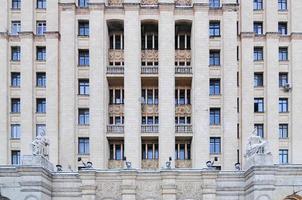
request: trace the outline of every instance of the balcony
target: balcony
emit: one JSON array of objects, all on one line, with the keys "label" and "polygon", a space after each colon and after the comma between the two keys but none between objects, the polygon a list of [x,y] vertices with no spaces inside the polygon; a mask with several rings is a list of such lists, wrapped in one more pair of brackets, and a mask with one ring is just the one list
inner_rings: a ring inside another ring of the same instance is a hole
[{"label": "balcony", "polygon": [[158,72],[158,50],[142,50],[141,53],[141,60],[144,65],[143,64],[142,69],[141,73],[144,74],[157,74]]},{"label": "balcony", "polygon": [[114,74],[112,75],[124,74],[124,67],[122,66],[111,66],[107,67],[107,74]]},{"label": "balcony", "polygon": [[117,7],[121,7],[123,4],[123,0],[108,0],[108,5],[110,6]]},{"label": "balcony", "polygon": [[189,67],[184,66],[180,67],[175,67],[175,74],[192,74],[192,67]]},{"label": "balcony", "polygon": [[142,66],[141,70],[141,74],[158,74],[158,66]]},{"label": "balcony", "polygon": [[141,132],[144,133],[158,133],[159,127],[158,125],[142,125],[141,128]]},{"label": "balcony", "polygon": [[188,7],[192,6],[192,1],[190,0],[175,0],[175,3],[176,7]]},{"label": "balcony", "polygon": [[190,160],[175,160],[175,168],[192,168],[192,161]]},{"label": "balcony", "polygon": [[144,6],[157,6],[158,4],[158,0],[141,0],[141,5]]},{"label": "balcony", "polygon": [[192,125],[190,124],[178,124],[180,125],[175,125],[175,132],[178,133],[192,133]]},{"label": "balcony", "polygon": [[191,51],[189,50],[176,50],[175,53],[175,61],[177,65],[176,64],[175,70],[175,74],[192,74],[192,67],[190,66],[191,62]]},{"label": "balcony", "polygon": [[124,125],[107,125],[107,133],[115,133],[120,134],[124,133]]},{"label": "balcony", "polygon": [[124,72],[124,51],[120,49],[118,50],[114,49],[110,49],[108,53],[108,57],[110,66],[108,67],[107,68],[107,74],[123,74]]},{"label": "balcony", "polygon": [[142,169],[158,169],[159,164],[158,160],[142,160],[141,165]]},{"label": "balcony", "polygon": [[124,168],[124,161],[122,160],[109,160],[108,163],[108,168],[111,169],[120,169]]}]

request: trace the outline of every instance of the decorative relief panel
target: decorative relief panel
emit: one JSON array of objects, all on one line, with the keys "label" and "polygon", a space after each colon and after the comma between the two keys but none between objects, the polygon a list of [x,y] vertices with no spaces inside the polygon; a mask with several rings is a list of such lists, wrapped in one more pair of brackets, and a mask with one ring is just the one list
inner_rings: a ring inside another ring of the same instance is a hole
[{"label": "decorative relief panel", "polygon": [[124,161],[122,160],[109,160],[108,163],[108,168],[111,169],[122,169],[123,167]]},{"label": "decorative relief panel", "polygon": [[177,185],[177,199],[180,200],[192,199],[197,200],[202,199],[202,187],[201,183],[197,182],[178,182]]},{"label": "decorative relief panel", "polygon": [[189,116],[192,112],[192,106],[188,104],[186,105],[177,105],[175,110],[175,114],[178,115],[188,115],[189,113]]},{"label": "decorative relief panel", "polygon": [[122,198],[121,191],[120,186],[121,188],[121,183],[119,182],[109,181],[111,182],[105,181],[107,182],[101,182],[97,185],[96,194],[96,199],[99,200],[108,199],[117,200],[121,200]]},{"label": "decorative relief panel", "polygon": [[142,107],[142,114],[152,115],[154,114],[158,114],[158,105],[147,105],[143,104]]},{"label": "decorative relief panel", "polygon": [[158,164],[159,166],[158,160],[142,160],[142,169],[158,169]]},{"label": "decorative relief panel", "polygon": [[[158,50],[142,50],[141,54],[142,60],[142,62],[158,62]],[[149,2],[150,1],[150,3],[155,0],[147,0],[145,0]]]},{"label": "decorative relief panel", "polygon": [[149,6],[154,6],[158,5],[158,0],[142,0],[141,3],[142,5]]},{"label": "decorative relief panel", "polygon": [[176,50],[175,53],[175,60],[180,62],[184,62],[192,60],[191,59],[191,51],[189,50]]},{"label": "decorative relief panel", "polygon": [[142,181],[137,181],[137,194],[136,199],[139,200],[152,199],[157,200],[161,200],[161,185],[159,181],[147,180],[149,181],[144,180]]},{"label": "decorative relief panel", "polygon": [[122,50],[109,50],[109,62],[123,62],[124,60],[124,51]]},{"label": "decorative relief panel", "polygon": [[178,168],[192,168],[192,161],[190,160],[175,160],[175,167]]},{"label": "decorative relief panel", "polygon": [[109,114],[110,116],[115,115],[123,115],[124,111],[124,106],[123,104],[119,104],[117,105],[109,105]]},{"label": "decorative relief panel", "polygon": [[108,5],[111,6],[122,6],[123,4],[123,0],[108,0]]}]

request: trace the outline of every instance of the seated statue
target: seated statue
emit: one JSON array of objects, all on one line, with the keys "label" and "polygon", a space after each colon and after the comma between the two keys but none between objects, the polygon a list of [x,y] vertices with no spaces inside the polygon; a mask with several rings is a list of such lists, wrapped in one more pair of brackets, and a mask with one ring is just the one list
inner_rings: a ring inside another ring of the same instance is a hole
[{"label": "seated statue", "polygon": [[269,151],[268,142],[264,140],[262,140],[264,139],[256,134],[257,130],[256,128],[248,138],[248,142],[246,148],[246,152],[245,157],[249,158],[257,154],[267,154],[271,153]]},{"label": "seated statue", "polygon": [[33,155],[39,155],[43,157],[48,158],[48,150],[49,142],[47,138],[45,137],[45,133],[44,131],[39,135],[38,135],[32,143],[32,147]]}]

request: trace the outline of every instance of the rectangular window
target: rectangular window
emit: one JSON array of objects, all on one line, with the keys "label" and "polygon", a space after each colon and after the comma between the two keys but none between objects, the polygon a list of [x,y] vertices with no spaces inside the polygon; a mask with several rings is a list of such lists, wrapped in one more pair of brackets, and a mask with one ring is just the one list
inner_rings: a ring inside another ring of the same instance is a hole
[{"label": "rectangular window", "polygon": [[78,35],[81,36],[89,36],[89,21],[79,21],[78,26],[79,26],[78,31]]},{"label": "rectangular window", "polygon": [[288,99],[286,98],[279,98],[279,112],[281,113],[285,112],[288,112]]},{"label": "rectangular window", "polygon": [[263,138],[264,138],[264,125],[262,124],[255,124],[254,127],[255,127],[257,136],[259,136]]},{"label": "rectangular window", "polygon": [[18,35],[19,33],[20,31],[21,33],[21,22],[19,21],[12,21],[11,24],[11,34],[14,35]]},{"label": "rectangular window", "polygon": [[86,0],[78,0],[78,6],[81,8],[88,8],[88,2],[90,1]]},{"label": "rectangular window", "polygon": [[210,125],[220,125],[220,108],[210,108]]},{"label": "rectangular window", "polygon": [[283,11],[287,10],[287,0],[278,0],[278,7],[279,11]]},{"label": "rectangular window", "polygon": [[44,47],[38,46],[40,47],[36,47],[36,60],[39,61],[46,61],[46,47]]},{"label": "rectangular window", "polygon": [[254,10],[262,10],[263,8],[263,0],[252,0],[254,1],[253,6]]},{"label": "rectangular window", "polygon": [[39,9],[46,9],[46,0],[37,0],[37,3],[36,8]]},{"label": "rectangular window", "polygon": [[220,0],[209,0],[209,8],[220,8]]},{"label": "rectangular window", "polygon": [[176,142],[175,147],[175,160],[190,160],[191,158],[191,147],[190,142]]},{"label": "rectangular window", "polygon": [[78,138],[78,154],[80,155],[84,155],[89,154],[89,138],[84,137],[82,138]]},{"label": "rectangular window", "polygon": [[218,50],[210,50],[209,57],[210,55],[209,60],[209,65],[212,66],[220,66],[220,51]]},{"label": "rectangular window", "polygon": [[254,61],[263,61],[263,47],[254,47]]},{"label": "rectangular window", "polygon": [[15,150],[11,151],[11,164],[14,165],[20,165],[21,164],[20,159],[20,150]]},{"label": "rectangular window", "polygon": [[46,125],[44,124],[36,124],[36,136],[41,135],[39,136],[43,135],[46,135]]},{"label": "rectangular window", "polygon": [[284,138],[288,138],[288,124],[279,124],[279,138],[286,139]]},{"label": "rectangular window", "polygon": [[260,113],[258,112],[264,112],[264,99],[262,98],[255,98],[254,101],[254,112]]},{"label": "rectangular window", "polygon": [[209,36],[212,37],[220,37],[220,22],[218,21],[210,21],[209,26]]},{"label": "rectangular window", "polygon": [[124,146],[122,142],[118,143],[113,143],[109,145],[110,151],[110,160],[122,160],[124,157]]},{"label": "rectangular window", "polygon": [[46,113],[46,99],[44,98],[37,98],[36,101],[36,112],[39,113]]},{"label": "rectangular window", "polygon": [[220,79],[210,79],[209,87],[210,87],[209,89],[210,95],[220,95]]},{"label": "rectangular window", "polygon": [[263,73],[254,73],[254,87],[263,87]]},{"label": "rectangular window", "polygon": [[263,35],[263,22],[254,22],[254,33],[257,35]]},{"label": "rectangular window", "polygon": [[288,164],[288,150],[286,149],[280,149],[279,152],[279,164]]},{"label": "rectangular window", "polygon": [[221,152],[221,141],[220,137],[210,137],[210,154],[220,154]]},{"label": "rectangular window", "polygon": [[12,99],[11,100],[11,112],[14,113],[20,113],[20,99],[18,98],[14,98]]},{"label": "rectangular window", "polygon": [[39,35],[44,35],[46,31],[46,21],[37,21],[36,24],[36,34]]},{"label": "rectangular window", "polygon": [[288,73],[284,72],[285,73],[279,73],[279,87],[285,87],[288,83]]},{"label": "rectangular window", "polygon": [[21,57],[21,50],[19,46],[12,46],[11,49],[11,61],[20,61]]},{"label": "rectangular window", "polygon": [[21,128],[20,124],[11,124],[11,138],[16,139],[20,139],[21,133]]},{"label": "rectangular window", "polygon": [[44,72],[37,72],[36,75],[36,87],[45,88],[46,86],[46,73]]},{"label": "rectangular window", "polygon": [[20,9],[21,7],[21,0],[12,0],[12,4],[11,8],[14,9]]},{"label": "rectangular window", "polygon": [[19,72],[12,72],[11,75],[11,87],[20,87],[20,78],[21,76]]},{"label": "rectangular window", "polygon": [[78,84],[79,84],[78,88],[79,87],[78,89],[79,95],[89,95],[89,79],[79,79]]},{"label": "rectangular window", "polygon": [[110,105],[115,104],[123,104],[124,102],[124,89],[110,89],[109,92],[109,103]]},{"label": "rectangular window", "polygon": [[87,108],[82,108],[78,110],[78,124],[81,125],[89,125],[89,109]]},{"label": "rectangular window", "polygon": [[279,50],[279,61],[288,61],[288,48],[286,47],[280,47]]},{"label": "rectangular window", "polygon": [[159,156],[158,148],[158,144],[156,143],[142,143],[142,159],[145,160],[158,160]]},{"label": "rectangular window", "polygon": [[278,33],[282,35],[287,35],[288,31],[287,30],[287,22],[279,22],[278,25]]},{"label": "rectangular window", "polygon": [[78,53],[79,53],[79,57],[78,60],[79,66],[89,66],[89,50],[79,50]]}]

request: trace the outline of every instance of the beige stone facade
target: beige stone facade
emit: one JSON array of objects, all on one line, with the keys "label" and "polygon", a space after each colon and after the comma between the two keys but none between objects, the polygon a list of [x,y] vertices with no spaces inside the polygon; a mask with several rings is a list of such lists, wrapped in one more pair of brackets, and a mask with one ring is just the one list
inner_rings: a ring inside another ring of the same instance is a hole
[{"label": "beige stone facade", "polygon": [[[78,161],[79,156],[84,162],[91,161],[95,169],[123,168],[122,159],[130,161],[134,169],[162,169],[171,156],[172,168],[199,169],[204,168],[207,161],[212,160],[217,169],[233,170],[236,162],[244,163],[244,154],[247,138],[257,125],[259,134],[269,141],[275,164],[302,164],[301,148],[302,88],[302,35],[302,0],[287,0],[286,9],[275,0],[267,0],[256,10],[252,0],[220,0],[216,8],[206,0],[179,0],[175,2],[170,0],[123,0],[91,0],[86,6],[85,1],[61,0],[34,1],[0,1],[0,149],[0,165],[18,164],[23,155],[31,155],[31,143],[37,132],[44,130],[50,141],[49,159],[54,164],[60,164],[66,169],[76,170],[83,163]],[[116,174],[118,184],[129,174]],[[54,176],[53,180],[58,186],[62,176]],[[168,181],[175,181],[176,174],[168,175]],[[235,180],[243,179],[242,175],[232,175]],[[156,174],[154,187],[161,178]],[[228,176],[228,174],[218,175],[212,172],[209,176]],[[141,176],[136,174],[131,172],[129,176]],[[79,181],[79,177],[73,177],[74,181]],[[212,194],[210,187],[208,195]]]}]

